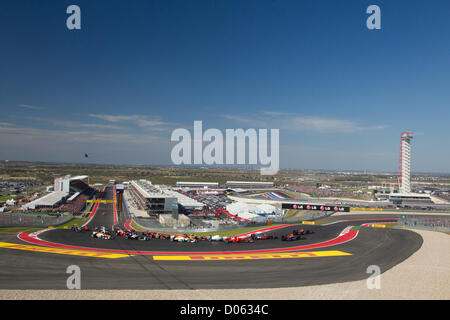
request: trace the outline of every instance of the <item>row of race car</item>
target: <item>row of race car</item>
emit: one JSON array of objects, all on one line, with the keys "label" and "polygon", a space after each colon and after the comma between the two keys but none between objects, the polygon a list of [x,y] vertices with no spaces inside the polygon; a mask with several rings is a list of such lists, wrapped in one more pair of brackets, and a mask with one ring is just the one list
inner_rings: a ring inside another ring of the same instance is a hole
[{"label": "row of race car", "polygon": [[[168,240],[176,242],[187,242],[194,243],[200,241],[220,241],[228,243],[252,243],[257,240],[273,240],[278,239],[278,236],[264,233],[253,233],[246,236],[235,236],[229,237],[217,235],[200,236],[191,234],[192,235],[185,234],[179,235],[167,234],[155,232],[137,232],[134,230],[125,230],[118,228],[111,230],[105,227],[97,227],[92,230],[85,226],[81,227],[72,227],[72,230],[76,232],[87,232],[91,231],[91,237],[93,238],[109,240],[117,237],[121,237],[126,239],[148,241],[152,239],[157,239]],[[291,233],[287,234],[281,236],[281,241],[293,241],[305,239],[304,235],[315,233],[312,230],[296,229]]]}]

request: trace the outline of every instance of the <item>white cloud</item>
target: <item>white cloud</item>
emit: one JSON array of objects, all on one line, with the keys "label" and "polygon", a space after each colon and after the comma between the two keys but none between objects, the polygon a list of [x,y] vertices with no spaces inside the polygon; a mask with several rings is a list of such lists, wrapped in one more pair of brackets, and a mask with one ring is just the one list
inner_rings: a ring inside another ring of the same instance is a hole
[{"label": "white cloud", "polygon": [[159,117],[155,116],[139,115],[118,115],[96,114],[89,114],[90,117],[92,117],[104,120],[104,121],[117,123],[118,122],[129,121],[133,122],[137,126],[145,129],[151,131],[162,131],[166,130],[175,126],[179,126],[179,124],[164,121]]},{"label": "white cloud", "polygon": [[363,130],[363,128],[357,124],[349,120],[335,119],[316,117],[294,117],[287,122],[288,128],[295,130],[325,133],[348,132],[348,133],[355,132]]},{"label": "white cloud", "polygon": [[67,120],[52,119],[48,118],[32,117],[28,117],[28,119],[39,121],[48,122],[56,126],[70,128],[83,128],[104,129],[123,129],[123,127],[118,126],[110,124],[87,123]]},{"label": "white cloud", "polygon": [[293,114],[291,113],[282,112],[270,111],[262,111],[263,114],[271,116],[289,116]]},{"label": "white cloud", "polygon": [[291,129],[299,131],[304,131],[322,133],[353,133],[370,130],[377,130],[384,129],[388,126],[383,125],[367,126],[363,126],[353,121],[341,119],[336,119],[321,117],[303,117],[297,116],[287,121],[286,125],[286,129],[290,128]]},{"label": "white cloud", "polygon": [[37,110],[41,110],[45,108],[41,107],[32,105],[22,104],[18,104],[20,105],[16,105],[19,107],[28,109]]},{"label": "white cloud", "polygon": [[99,119],[110,122],[130,121],[134,121],[138,120],[143,116],[135,115],[126,116],[122,115],[115,115],[97,114],[89,114],[90,117],[98,118]]},{"label": "white cloud", "polygon": [[223,118],[239,123],[255,127],[267,127],[267,122],[263,120],[259,120],[254,118],[244,117],[246,116],[230,115],[222,115]]}]

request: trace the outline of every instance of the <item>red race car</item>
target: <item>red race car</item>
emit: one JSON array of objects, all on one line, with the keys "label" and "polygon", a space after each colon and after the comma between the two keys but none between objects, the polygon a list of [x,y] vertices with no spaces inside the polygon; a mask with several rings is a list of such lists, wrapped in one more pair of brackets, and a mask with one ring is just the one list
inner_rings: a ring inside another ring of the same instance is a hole
[{"label": "red race car", "polygon": [[248,243],[252,243],[255,241],[252,238],[248,237],[239,237],[236,236],[228,238],[226,240],[227,243],[243,243],[241,242]]},{"label": "red race car", "polygon": [[126,232],[123,230],[119,228],[118,228],[115,230],[116,234],[116,235],[123,236],[125,236],[127,232]]}]

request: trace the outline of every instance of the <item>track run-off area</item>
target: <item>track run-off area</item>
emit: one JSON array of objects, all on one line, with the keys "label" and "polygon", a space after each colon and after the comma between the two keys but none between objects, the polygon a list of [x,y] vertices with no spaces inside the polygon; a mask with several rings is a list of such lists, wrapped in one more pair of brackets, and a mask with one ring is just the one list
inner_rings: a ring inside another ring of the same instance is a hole
[{"label": "track run-off area", "polygon": [[[109,240],[90,238],[90,232],[75,232],[69,229],[47,229],[32,233],[0,233],[0,289],[67,289],[68,267],[74,265],[80,267],[82,289],[212,289],[293,287],[335,283],[367,279],[369,266],[378,266],[383,273],[408,258],[422,246],[423,241],[420,235],[412,231],[387,228],[372,228],[372,224],[396,222],[402,215],[364,214],[332,215],[323,225],[283,225],[262,227],[260,231],[279,239],[257,240],[252,243],[234,243],[199,241],[195,243],[182,243],[158,239],[148,241],[130,240],[119,237]],[[113,202],[107,203],[96,203],[86,225],[90,228],[120,226],[125,229],[131,218],[117,211]],[[281,241],[280,236],[301,228],[314,232],[297,241]],[[115,190],[111,185],[104,189],[101,200],[115,200]]]}]

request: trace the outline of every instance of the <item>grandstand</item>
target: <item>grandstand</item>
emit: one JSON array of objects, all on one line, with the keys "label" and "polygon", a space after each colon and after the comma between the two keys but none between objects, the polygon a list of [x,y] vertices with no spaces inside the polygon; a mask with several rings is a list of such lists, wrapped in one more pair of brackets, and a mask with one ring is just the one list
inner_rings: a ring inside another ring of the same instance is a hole
[{"label": "grandstand", "polygon": [[48,194],[47,194],[42,197],[30,202],[23,205],[22,204],[22,209],[26,211],[27,210],[31,210],[44,208],[49,209],[55,208],[57,206],[61,203],[68,197],[69,193],[61,191],[54,191]]},{"label": "grandstand", "polygon": [[293,185],[286,188],[288,190],[289,190],[301,193],[305,193],[311,196],[320,197],[328,197],[333,198],[331,197],[348,198],[354,198],[359,197],[359,198],[368,200],[370,197],[368,194],[363,196],[357,193],[353,192],[338,191],[334,189],[322,188],[310,186],[305,186],[303,185],[299,186]]},{"label": "grandstand", "polygon": [[95,193],[95,190],[83,181],[89,176],[77,176],[73,177],[69,176],[62,177],[56,178],[54,182],[53,191],[45,195],[44,196],[22,205],[22,210],[29,212],[37,211],[44,212],[44,211],[51,212],[69,212],[75,214],[80,212],[84,207],[86,203],[86,200],[90,199]]},{"label": "grandstand", "polygon": [[389,194],[389,201],[394,204],[434,204],[429,194],[424,194],[410,193],[412,192],[406,194],[398,193],[393,193]]}]

